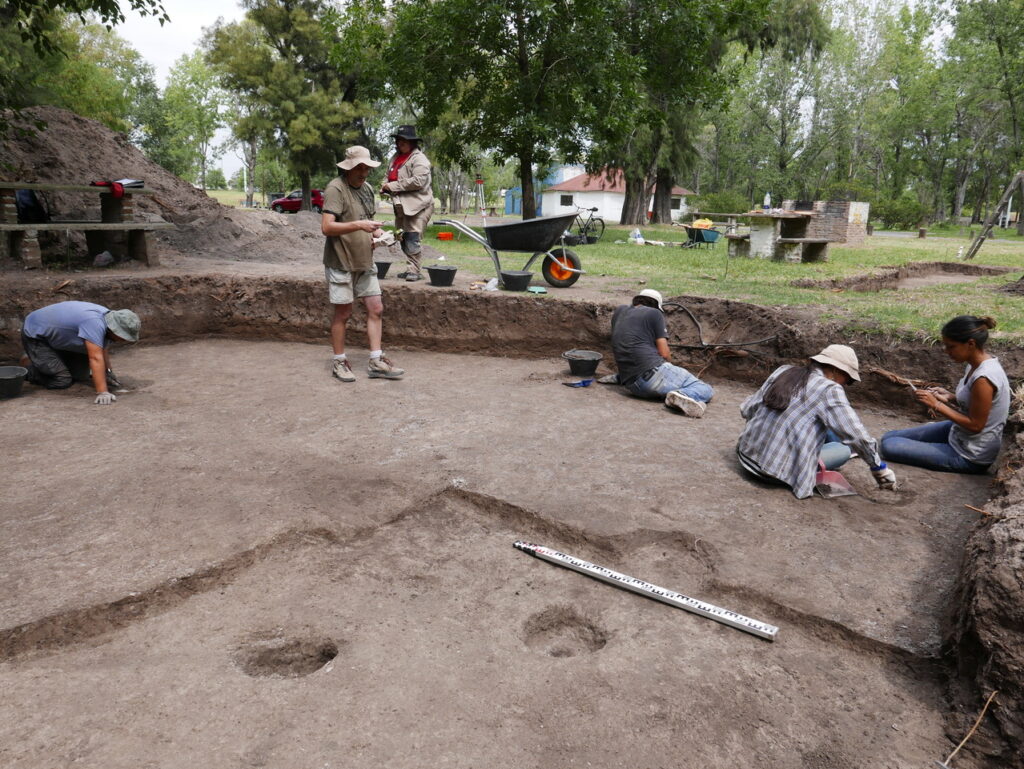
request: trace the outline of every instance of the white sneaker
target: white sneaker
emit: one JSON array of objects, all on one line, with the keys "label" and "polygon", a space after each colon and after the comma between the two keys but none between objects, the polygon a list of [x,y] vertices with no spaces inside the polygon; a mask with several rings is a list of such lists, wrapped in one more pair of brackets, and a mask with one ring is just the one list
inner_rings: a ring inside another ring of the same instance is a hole
[{"label": "white sneaker", "polygon": [[665,400],[665,407],[672,408],[681,411],[684,415],[695,418],[701,418],[704,414],[706,410],[706,404],[696,400],[686,395],[680,391],[674,391],[667,394]]},{"label": "white sneaker", "polygon": [[356,378],[347,359],[341,360],[333,360],[332,373],[333,376],[343,382],[354,382]]}]

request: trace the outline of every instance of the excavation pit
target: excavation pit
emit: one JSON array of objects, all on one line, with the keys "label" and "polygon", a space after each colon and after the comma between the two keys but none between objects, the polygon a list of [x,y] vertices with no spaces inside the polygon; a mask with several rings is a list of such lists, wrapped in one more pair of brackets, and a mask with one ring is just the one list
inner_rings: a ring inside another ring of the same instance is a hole
[{"label": "excavation pit", "polygon": [[[744,479],[732,456],[748,385],[715,378],[716,398],[703,420],[690,420],[607,387],[563,388],[562,344],[550,357],[514,359],[390,349],[407,378],[396,382],[360,378],[351,386],[332,381],[323,347],[282,342],[195,340],[171,346],[123,348],[114,357],[118,373],[138,384],[111,408],[95,408],[84,384],[58,395],[33,388],[5,407],[3,443],[9,487],[0,556],[13,589],[0,598],[0,743],[10,764],[32,767],[82,758],[81,733],[95,734],[87,759],[97,765],[195,766],[217,751],[262,756],[267,765],[288,765],[299,743],[313,766],[344,752],[354,764],[398,767],[491,765],[565,763],[672,765],[682,749],[701,767],[734,767],[754,753],[771,769],[799,766],[804,754],[881,765],[893,755],[919,766],[947,747],[943,671],[937,659],[966,536],[989,493],[989,481],[897,468],[911,493],[902,506],[873,503],[871,474],[855,460],[846,475],[866,496],[798,501],[785,489],[765,489]],[[527,556],[511,545],[522,538],[778,626],[779,640],[769,642]],[[68,457],[103,446],[103,472],[72,462],[61,477],[39,472],[53,449],[37,435],[56,430]],[[873,434],[909,423],[904,414],[865,408],[861,413]],[[238,644],[254,627],[288,629],[247,648]],[[522,419],[496,419],[497,394]],[[344,638],[344,650],[328,665],[325,644]],[[349,351],[361,375],[366,351]],[[450,397],[454,371],[461,382],[458,400]],[[258,387],[238,373],[260,371]]]},{"label": "excavation pit", "polygon": [[234,656],[235,662],[244,673],[253,677],[282,677],[295,678],[307,676],[323,668],[338,655],[338,646],[332,640],[287,636],[275,633],[258,633],[240,645]]}]

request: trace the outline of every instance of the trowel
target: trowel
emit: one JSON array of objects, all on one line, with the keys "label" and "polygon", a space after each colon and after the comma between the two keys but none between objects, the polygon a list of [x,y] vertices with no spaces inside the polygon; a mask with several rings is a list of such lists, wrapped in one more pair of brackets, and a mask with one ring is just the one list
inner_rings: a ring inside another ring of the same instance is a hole
[{"label": "trowel", "polygon": [[850,484],[840,472],[826,469],[823,463],[819,461],[815,481],[815,489],[823,498],[828,499],[851,495],[858,495]]}]

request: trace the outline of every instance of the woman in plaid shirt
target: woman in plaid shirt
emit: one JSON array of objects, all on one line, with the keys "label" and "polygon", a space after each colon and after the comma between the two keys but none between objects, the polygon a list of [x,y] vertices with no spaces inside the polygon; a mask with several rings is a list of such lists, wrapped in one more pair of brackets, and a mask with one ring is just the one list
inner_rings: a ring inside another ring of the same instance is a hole
[{"label": "woman in plaid shirt", "polygon": [[844,387],[852,382],[860,381],[857,357],[852,348],[844,345],[829,345],[805,366],[783,366],[774,371],[758,391],[741,405],[741,414],[748,421],[738,443],[737,452],[741,465],[756,476],[781,482],[790,487],[796,497],[802,499],[812,495],[819,462],[831,471],[842,466],[856,450],[869,467],[880,488],[895,489],[896,477],[880,458],[875,440],[869,435],[847,399]]}]

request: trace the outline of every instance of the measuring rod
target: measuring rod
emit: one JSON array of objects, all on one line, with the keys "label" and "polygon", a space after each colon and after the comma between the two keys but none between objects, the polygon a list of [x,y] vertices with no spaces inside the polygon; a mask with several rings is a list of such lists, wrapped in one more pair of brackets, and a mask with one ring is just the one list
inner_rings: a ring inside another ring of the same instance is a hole
[{"label": "measuring rod", "polygon": [[516,540],[514,547],[536,557],[631,591],[766,639],[774,642],[778,632],[777,627],[655,585],[560,552],[546,547]]}]

